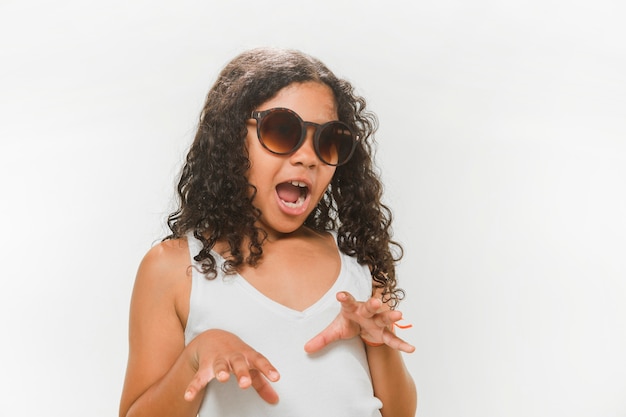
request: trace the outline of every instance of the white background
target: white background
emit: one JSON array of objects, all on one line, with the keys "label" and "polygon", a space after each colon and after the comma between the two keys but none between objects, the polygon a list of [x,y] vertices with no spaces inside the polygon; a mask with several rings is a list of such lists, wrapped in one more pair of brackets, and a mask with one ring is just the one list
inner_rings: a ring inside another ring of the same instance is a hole
[{"label": "white background", "polygon": [[0,310],[2,361],[0,373],[0,415],[116,416],[127,352],[127,312],[135,272],[142,255],[165,234],[164,219],[171,209],[175,179],[205,96],[221,67],[243,49],[263,45],[295,47],[321,58],[336,73],[351,80],[380,118],[378,162],[386,185],[386,200],[396,213],[395,236],[405,245],[406,255],[398,271],[408,296],[401,309],[415,328],[402,332],[418,349],[405,358],[420,390],[419,417],[564,416],[626,416],[626,49],[625,8],[622,1],[364,1],[319,0],[315,2],[261,1],[0,1],[0,215],[2,220]]}]

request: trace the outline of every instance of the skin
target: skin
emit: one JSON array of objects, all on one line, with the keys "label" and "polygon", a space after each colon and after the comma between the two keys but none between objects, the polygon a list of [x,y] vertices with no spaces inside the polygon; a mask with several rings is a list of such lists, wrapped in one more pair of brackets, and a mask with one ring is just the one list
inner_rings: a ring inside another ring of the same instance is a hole
[{"label": "skin", "polygon": [[[196,416],[207,385],[213,379],[223,382],[234,376],[242,389],[253,388],[267,403],[276,403],[279,399],[271,384],[280,378],[279,371],[261,354],[234,334],[218,329],[206,330],[185,346],[184,331],[189,313],[189,300],[191,289],[191,276],[187,243],[185,239],[163,241],[146,254],[139,267],[131,300],[128,367],[120,405],[120,416]],[[264,213],[259,224],[268,234],[263,260],[258,266],[241,268],[240,274],[266,296],[290,308],[302,311],[316,302],[332,285],[340,270],[340,260],[333,236],[319,233],[302,226],[304,221],[320,200],[336,169],[323,163],[315,155],[312,142],[313,128],[308,129],[305,144],[291,155],[275,155],[264,149],[256,137],[256,121],[250,121],[246,140],[251,164],[247,179],[258,189],[253,203]],[[414,384],[405,366],[400,352],[413,352],[415,348],[396,336],[390,329],[403,315],[380,302],[380,293],[365,302],[358,302],[349,293],[341,292],[336,295],[342,310],[332,323],[303,347],[309,353],[317,352],[336,340],[360,337],[377,347],[365,346],[375,394],[383,403],[382,414],[386,417],[414,417],[417,398]],[[286,107],[295,111],[305,120],[320,124],[337,118],[334,96],[326,85],[310,82],[286,87],[258,108]],[[285,206],[277,196],[276,185],[291,179],[306,183],[308,191],[304,206],[295,209]],[[302,270],[301,264],[310,260],[314,253],[317,270]],[[229,248],[223,242],[218,242],[214,249],[226,256]]]}]

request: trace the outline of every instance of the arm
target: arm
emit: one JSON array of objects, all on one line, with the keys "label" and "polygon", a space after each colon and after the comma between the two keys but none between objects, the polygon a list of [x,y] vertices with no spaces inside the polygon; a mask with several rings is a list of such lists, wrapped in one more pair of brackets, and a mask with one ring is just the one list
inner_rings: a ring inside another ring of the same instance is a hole
[{"label": "arm", "polygon": [[180,300],[187,289],[191,279],[186,270],[189,261],[183,257],[186,246],[180,241],[166,241],[152,248],[143,259],[138,270],[131,300],[129,327],[129,354],[125,381],[120,406],[120,417],[162,412],[171,415],[195,415],[199,407],[199,399],[193,402],[184,402],[183,391],[195,373],[190,365],[191,361],[183,355],[184,349],[184,326],[179,316]]},{"label": "arm", "polygon": [[[383,417],[415,417],[417,405],[417,394],[414,382],[404,363],[401,352],[380,340],[381,345],[375,346],[366,343],[366,350],[375,396],[381,400],[383,404],[381,411]],[[389,311],[388,306],[382,305],[383,310]],[[415,350],[411,345],[411,349],[405,350],[410,353]],[[386,326],[386,331],[391,327]]]},{"label": "arm", "polygon": [[417,394],[413,380],[405,366],[400,352],[386,345],[376,347],[366,346],[370,371],[371,373],[375,396],[381,400],[383,404],[381,412],[384,417],[415,417],[417,402]]},{"label": "arm", "polygon": [[264,357],[231,333],[215,329],[202,333],[186,346],[184,340],[184,329],[188,315],[191,278],[187,245],[183,240],[165,241],[150,250],[139,267],[131,302],[129,330],[129,355],[126,376],[120,404],[120,417],[143,416],[196,416],[207,384],[213,377],[224,383],[233,372],[238,379],[240,387],[246,388],[252,385],[267,402],[275,402],[278,398],[266,379],[278,380],[278,374]]},{"label": "arm", "polygon": [[392,330],[394,323],[402,319],[402,313],[391,309],[380,301],[380,296],[375,296],[364,302],[357,302],[349,293],[341,292],[336,295],[342,305],[341,312],[333,322],[324,330],[308,342],[305,346],[305,350],[310,353],[317,351],[336,340],[345,339],[360,336],[366,344],[366,350],[375,396],[379,398],[383,404],[381,411],[384,417],[414,417],[417,403],[417,395],[414,383],[402,360],[401,351],[412,353],[416,348],[396,336]]}]

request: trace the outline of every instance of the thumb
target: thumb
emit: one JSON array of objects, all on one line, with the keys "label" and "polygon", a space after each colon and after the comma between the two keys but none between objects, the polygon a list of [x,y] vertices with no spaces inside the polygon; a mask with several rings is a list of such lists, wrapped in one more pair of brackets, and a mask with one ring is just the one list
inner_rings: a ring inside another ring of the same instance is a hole
[{"label": "thumb", "polygon": [[313,353],[317,352],[321,350],[329,344],[337,340],[341,339],[341,333],[338,326],[337,321],[337,317],[333,322],[322,331],[315,336],[306,343],[304,347],[305,352],[309,353]]},{"label": "thumb", "polygon": [[184,397],[185,401],[191,401],[196,397],[198,393],[204,389],[207,385],[215,376],[211,368],[206,368],[205,367],[206,371],[198,370],[194,376],[194,377],[185,390]]}]

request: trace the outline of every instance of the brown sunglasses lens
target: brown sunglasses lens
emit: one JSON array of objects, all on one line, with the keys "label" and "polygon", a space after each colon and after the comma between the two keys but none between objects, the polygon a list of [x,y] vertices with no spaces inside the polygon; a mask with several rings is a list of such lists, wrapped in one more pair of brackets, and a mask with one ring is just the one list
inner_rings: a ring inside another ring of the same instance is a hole
[{"label": "brown sunglasses lens", "polygon": [[291,113],[284,111],[275,111],[267,114],[262,120],[260,128],[261,140],[266,147],[273,152],[280,154],[287,154],[293,151],[298,146],[302,133],[302,126],[299,120]]},{"label": "brown sunglasses lens", "polygon": [[354,140],[351,132],[344,124],[337,122],[331,122],[323,127],[319,135],[319,139],[317,145],[320,158],[326,163],[332,165],[336,165],[344,163],[350,157],[353,147]]}]

